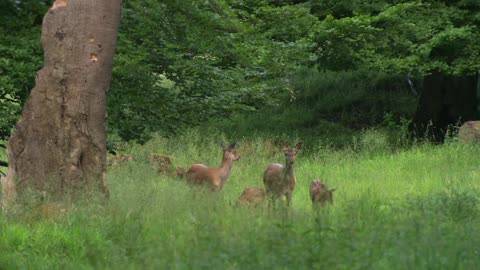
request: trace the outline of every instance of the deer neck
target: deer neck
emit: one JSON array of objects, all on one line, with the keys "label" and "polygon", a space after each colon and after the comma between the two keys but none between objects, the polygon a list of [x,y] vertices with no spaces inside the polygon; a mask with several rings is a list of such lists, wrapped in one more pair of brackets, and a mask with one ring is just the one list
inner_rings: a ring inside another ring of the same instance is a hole
[{"label": "deer neck", "polygon": [[288,162],[285,166],[284,173],[284,180],[287,181],[292,181],[292,180],[294,177],[294,168],[293,164],[288,164]]},{"label": "deer neck", "polygon": [[228,178],[230,176],[233,165],[233,160],[225,157],[223,157],[223,159],[219,169],[219,174],[222,181],[223,182],[225,182]]}]

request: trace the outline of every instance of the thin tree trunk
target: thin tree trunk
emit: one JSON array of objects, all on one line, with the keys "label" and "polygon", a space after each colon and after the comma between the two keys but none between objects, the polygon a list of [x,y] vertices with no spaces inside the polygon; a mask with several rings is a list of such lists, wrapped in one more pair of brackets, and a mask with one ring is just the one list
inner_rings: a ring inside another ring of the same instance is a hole
[{"label": "thin tree trunk", "polygon": [[2,179],[3,203],[7,203],[22,195],[28,190],[38,191],[44,194],[61,195],[66,193],[89,190],[98,191],[108,196],[108,188],[105,175],[106,165],[106,100],[111,78],[111,73],[121,11],[121,0],[57,0],[44,17],[41,41],[44,52],[44,67],[38,72],[35,85],[24,107],[21,120],[17,122],[15,131],[8,143],[7,151],[9,162],[8,175]]}]

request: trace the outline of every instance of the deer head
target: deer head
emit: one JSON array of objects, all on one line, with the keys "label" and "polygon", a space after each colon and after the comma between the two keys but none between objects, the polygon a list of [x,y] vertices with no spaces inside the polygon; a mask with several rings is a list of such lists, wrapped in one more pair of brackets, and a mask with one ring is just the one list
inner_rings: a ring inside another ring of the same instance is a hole
[{"label": "deer head", "polygon": [[224,159],[226,158],[230,160],[234,160],[235,161],[240,159],[240,155],[237,153],[236,149],[238,146],[238,144],[236,142],[227,147],[222,141],[221,145],[224,152]]},{"label": "deer head", "polygon": [[287,166],[288,165],[293,165],[295,162],[296,156],[298,153],[298,152],[302,147],[303,143],[301,142],[297,143],[297,144],[294,148],[290,148],[286,145],[284,141],[281,141],[281,147],[284,152],[286,159]]}]

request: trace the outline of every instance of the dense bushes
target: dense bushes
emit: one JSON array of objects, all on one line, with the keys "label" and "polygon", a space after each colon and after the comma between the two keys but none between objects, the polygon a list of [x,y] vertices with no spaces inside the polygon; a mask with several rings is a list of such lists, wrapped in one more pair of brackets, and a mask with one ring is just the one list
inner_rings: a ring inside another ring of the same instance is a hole
[{"label": "dense bushes", "polygon": [[394,115],[397,120],[411,117],[416,107],[416,98],[410,91],[406,82],[406,75],[391,75],[380,72],[360,71],[346,71],[338,72],[307,70],[296,75],[292,80],[292,84],[295,91],[295,104],[300,107],[309,108],[311,115],[311,121],[317,121],[324,119],[353,128],[363,128],[382,124],[386,114]]},{"label": "dense bushes", "polygon": [[9,0],[0,2],[0,139],[8,137],[16,120],[20,117],[21,107],[26,100],[30,91],[33,87],[36,72],[41,68],[42,60],[42,51],[40,45],[40,27],[43,16],[51,1],[35,1],[31,0],[21,1],[16,1]]},{"label": "dense bushes", "polygon": [[[477,12],[480,8],[477,3],[460,1],[377,1],[373,3],[358,1],[297,0],[293,1],[254,1],[240,0],[180,1],[130,0],[123,3],[122,19],[108,103],[109,133],[118,135],[123,139],[144,142],[155,132],[171,136],[185,128],[209,121],[227,120],[242,113],[260,123],[260,119],[269,118],[268,114],[280,115],[283,120],[291,116],[283,126],[292,129],[315,127],[319,123],[327,123],[355,129],[381,124],[386,114],[395,121],[412,115],[415,98],[409,95],[405,79],[410,69],[419,78],[435,69],[450,74],[469,74],[479,69],[478,52],[479,37]],[[0,107],[0,138],[7,138],[34,83],[35,73],[41,66],[42,53],[39,42],[41,18],[52,1],[8,1],[0,3]],[[259,111],[268,115],[250,115]]]}]

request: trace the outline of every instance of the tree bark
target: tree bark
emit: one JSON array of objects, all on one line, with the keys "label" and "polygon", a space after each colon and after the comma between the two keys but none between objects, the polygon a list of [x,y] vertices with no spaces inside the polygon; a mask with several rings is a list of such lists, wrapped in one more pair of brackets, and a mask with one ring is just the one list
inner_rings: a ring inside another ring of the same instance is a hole
[{"label": "tree bark", "polygon": [[88,190],[101,192],[107,196],[109,192],[106,177],[106,102],[110,81],[121,11],[121,0],[56,0],[52,7],[45,16],[43,21],[41,41],[44,52],[44,67],[38,72],[35,85],[24,107],[21,119],[17,122],[15,131],[9,140],[7,150],[9,164],[7,176],[2,179],[3,205],[18,198],[28,190],[38,191],[43,194],[62,195],[68,193]]}]

